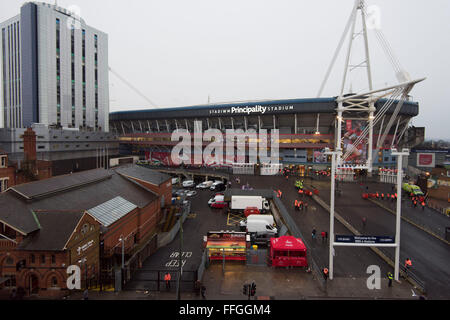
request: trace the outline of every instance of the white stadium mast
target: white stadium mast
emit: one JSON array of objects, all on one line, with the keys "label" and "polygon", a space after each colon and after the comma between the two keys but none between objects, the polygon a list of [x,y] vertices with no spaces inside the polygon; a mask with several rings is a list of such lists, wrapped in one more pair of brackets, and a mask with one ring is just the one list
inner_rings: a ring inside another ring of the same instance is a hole
[{"label": "white stadium mast", "polygon": [[[412,80],[407,72],[402,68],[380,29],[376,25],[372,25],[376,37],[394,70],[398,84],[380,89],[373,89],[371,64],[370,60],[366,20],[370,20],[374,17],[368,15],[364,0],[355,0],[355,3],[331,62],[321,85],[317,96],[320,97],[341,49],[346,39],[349,39],[340,91],[337,100],[338,105],[335,129],[335,145],[336,151],[342,151],[337,158],[337,168],[342,167],[351,162],[352,156],[362,152],[357,148],[361,146],[367,147],[367,158],[351,167],[365,170],[371,175],[373,159],[373,128],[383,117],[393,104],[395,100],[399,98],[393,113],[383,132],[383,122],[380,128],[380,136],[377,141],[377,150],[381,147],[386,137],[395,121],[400,110],[409,93],[415,84],[426,78]],[[368,91],[363,93],[355,94],[345,94],[344,90],[347,84],[348,72],[356,68],[366,68]],[[352,136],[352,143],[344,144],[342,133],[342,124],[344,120],[344,112],[347,119],[357,119],[366,121],[367,125],[359,133]],[[363,36],[365,60],[355,65],[349,64],[355,39]],[[380,98],[387,98],[382,107],[377,110],[374,105]],[[361,31],[355,32],[358,14],[361,16]],[[400,134],[403,134],[408,123]],[[366,114],[362,120],[361,114]]]}]

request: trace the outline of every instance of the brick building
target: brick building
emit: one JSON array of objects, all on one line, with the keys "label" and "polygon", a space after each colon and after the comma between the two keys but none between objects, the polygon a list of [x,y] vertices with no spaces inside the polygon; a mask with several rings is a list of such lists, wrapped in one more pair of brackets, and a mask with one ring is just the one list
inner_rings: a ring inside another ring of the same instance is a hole
[{"label": "brick building", "polygon": [[6,151],[0,150],[0,192],[6,191],[9,187],[24,183],[31,181],[46,179],[52,177],[52,161],[38,160],[36,154],[36,134],[31,128],[27,128],[22,136],[24,145],[23,161],[11,162]]},{"label": "brick building", "polygon": [[120,174],[121,168],[115,170],[95,169],[28,183],[11,187],[7,191],[0,194],[0,249],[0,289],[24,288],[27,295],[37,294],[41,296],[59,296],[66,293],[67,267],[71,265],[78,265],[81,270],[82,285],[103,283],[113,278],[115,269],[120,268],[123,243],[125,251],[124,259],[127,259],[149,239],[155,235],[162,217],[161,205],[165,203],[166,196],[153,191],[149,186],[161,186],[152,189],[171,193],[171,178],[167,175],[155,172],[149,173],[150,169],[131,167],[123,171],[129,175]]}]

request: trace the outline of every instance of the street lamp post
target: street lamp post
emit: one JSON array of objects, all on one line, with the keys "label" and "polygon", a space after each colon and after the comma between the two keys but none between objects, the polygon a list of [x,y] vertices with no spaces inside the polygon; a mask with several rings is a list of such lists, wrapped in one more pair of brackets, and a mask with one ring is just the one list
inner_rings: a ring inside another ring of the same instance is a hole
[{"label": "street lamp post", "polygon": [[331,178],[330,211],[330,219],[329,254],[329,279],[332,280],[333,278],[333,267],[334,245],[334,218],[335,196],[335,184],[336,166],[336,162],[340,161],[337,158],[342,154],[342,150],[338,147],[335,151],[330,151],[327,147],[325,153],[325,154],[329,154],[332,158],[331,173]]},{"label": "street lamp post", "polygon": [[401,152],[396,149],[392,149],[391,152],[392,155],[397,156],[397,187],[396,220],[395,251],[395,259],[394,278],[397,282],[399,279],[399,272],[400,250],[400,233],[401,211],[401,199],[403,171],[403,166],[402,164],[403,156],[409,156],[409,149],[403,149]]}]

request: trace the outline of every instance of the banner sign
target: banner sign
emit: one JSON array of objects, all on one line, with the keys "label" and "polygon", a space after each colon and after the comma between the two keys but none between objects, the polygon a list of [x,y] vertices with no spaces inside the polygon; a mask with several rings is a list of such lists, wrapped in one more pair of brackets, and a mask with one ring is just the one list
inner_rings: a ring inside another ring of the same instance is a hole
[{"label": "banner sign", "polygon": [[360,235],[362,236],[348,235],[335,235],[335,242],[344,243],[360,243],[369,244],[390,243],[395,243],[394,237],[386,236],[368,236]]}]

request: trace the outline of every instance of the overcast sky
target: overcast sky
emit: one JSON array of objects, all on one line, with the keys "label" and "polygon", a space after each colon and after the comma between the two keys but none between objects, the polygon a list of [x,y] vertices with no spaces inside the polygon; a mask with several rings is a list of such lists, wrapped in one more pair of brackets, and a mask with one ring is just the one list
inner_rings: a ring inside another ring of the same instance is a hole
[{"label": "overcast sky", "polygon": [[[294,0],[221,0],[58,0],[58,5],[67,8],[76,6],[87,24],[109,34],[109,66],[130,82],[156,105],[170,107],[203,104],[209,102],[223,102],[245,100],[298,98],[315,98],[354,4],[353,0],[324,0],[320,1]],[[401,65],[414,78],[428,78],[415,86],[411,93],[414,100],[419,102],[419,115],[413,121],[414,126],[426,126],[426,139],[435,138],[450,139],[449,107],[450,81],[450,1],[446,0],[367,0],[366,6],[377,6],[380,16],[379,25]],[[110,73],[110,111],[129,110],[151,107],[148,101],[137,94],[114,75]],[[374,87],[379,88],[396,83],[394,72],[375,37],[374,31],[369,30],[369,43]],[[324,90],[322,96],[335,96],[339,94],[343,71],[345,50],[340,55]],[[0,22],[17,14],[24,1],[13,0],[0,0]],[[351,87],[356,93],[368,88],[361,73],[366,69],[358,68],[350,74],[346,91]],[[352,64],[362,63],[362,42],[356,42]]]}]

